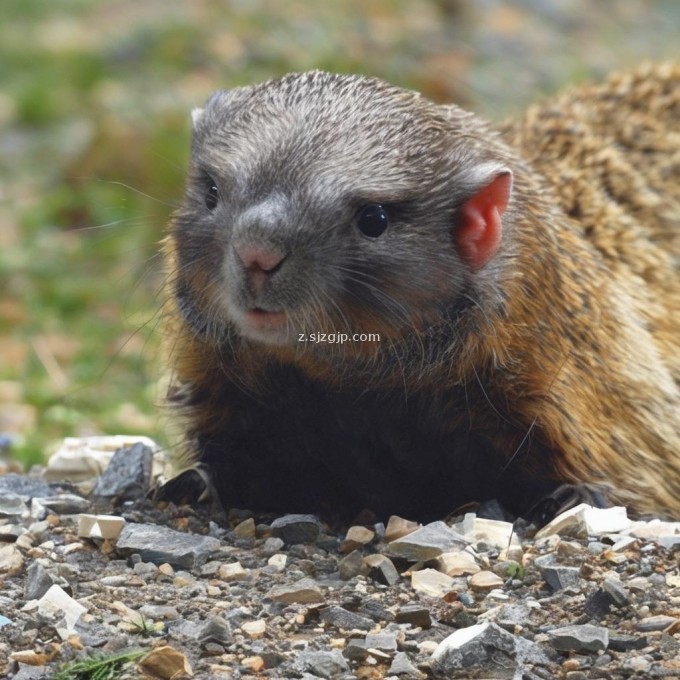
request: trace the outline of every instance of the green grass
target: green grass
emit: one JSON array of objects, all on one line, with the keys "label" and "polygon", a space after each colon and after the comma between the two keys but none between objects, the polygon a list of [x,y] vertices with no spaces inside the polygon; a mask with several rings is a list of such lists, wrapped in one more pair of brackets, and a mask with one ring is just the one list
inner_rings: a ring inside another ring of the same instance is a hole
[{"label": "green grass", "polygon": [[88,659],[76,661],[62,666],[55,676],[53,680],[114,680],[119,677],[124,667],[137,661],[143,657],[146,652],[142,651],[133,651],[110,656],[98,655]]}]

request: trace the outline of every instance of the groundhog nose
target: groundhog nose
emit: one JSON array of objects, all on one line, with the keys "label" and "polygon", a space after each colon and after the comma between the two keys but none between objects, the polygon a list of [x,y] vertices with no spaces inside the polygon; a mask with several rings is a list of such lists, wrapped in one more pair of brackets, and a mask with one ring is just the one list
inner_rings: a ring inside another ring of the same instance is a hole
[{"label": "groundhog nose", "polygon": [[258,271],[268,273],[273,273],[279,266],[285,257],[281,252],[271,249],[258,247],[238,246],[234,246],[234,250],[241,261],[245,269],[251,271]]}]

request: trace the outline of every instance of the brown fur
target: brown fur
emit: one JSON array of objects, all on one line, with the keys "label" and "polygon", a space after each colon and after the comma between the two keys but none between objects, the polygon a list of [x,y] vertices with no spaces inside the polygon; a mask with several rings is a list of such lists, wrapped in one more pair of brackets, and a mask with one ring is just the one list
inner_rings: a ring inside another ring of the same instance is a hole
[{"label": "brown fur", "polygon": [[[680,66],[664,65],[614,77],[601,85],[581,87],[547,103],[530,108],[524,117],[499,128],[500,137],[454,107],[438,107],[483,148],[489,143],[493,157],[510,166],[514,175],[513,200],[506,216],[506,245],[494,274],[504,303],[488,304],[482,295],[458,322],[449,348],[424,365],[426,354],[419,355],[419,330],[429,325],[431,308],[414,290],[410,305],[423,307],[421,317],[411,319],[409,339],[389,316],[379,317],[359,309],[347,311],[352,328],[382,333],[383,343],[326,348],[324,354],[291,346],[272,346],[243,342],[232,334],[221,340],[212,332],[196,333],[169,295],[167,317],[168,355],[175,402],[183,419],[189,463],[202,459],[195,441],[230,426],[230,393],[243,391],[261,400],[268,399],[268,366],[290,365],[330,391],[352,387],[416,390],[439,394],[465,387],[464,402],[459,400],[443,430],[481,432],[504,457],[508,468],[519,466],[530,476],[549,468],[556,482],[601,483],[612,487],[609,501],[625,504],[637,512],[680,516],[680,286],[677,279],[680,256]],[[202,305],[201,313],[215,324],[218,289],[208,265],[194,269],[178,263],[179,239],[174,226],[165,247],[172,286],[182,274]],[[318,328],[339,326],[331,316],[317,316]]]}]

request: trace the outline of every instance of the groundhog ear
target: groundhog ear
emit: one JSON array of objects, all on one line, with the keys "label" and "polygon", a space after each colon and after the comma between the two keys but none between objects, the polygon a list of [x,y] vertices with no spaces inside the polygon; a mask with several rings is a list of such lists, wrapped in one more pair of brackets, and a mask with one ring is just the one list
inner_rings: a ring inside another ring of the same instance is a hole
[{"label": "groundhog ear", "polygon": [[194,108],[191,112],[192,127],[196,127],[201,119],[204,113],[204,108]]},{"label": "groundhog ear", "polygon": [[512,187],[512,172],[503,168],[494,177],[463,204],[460,213],[460,220],[456,233],[457,246],[461,257],[475,269],[481,268],[494,257],[501,243],[502,231],[501,217],[508,205]]}]

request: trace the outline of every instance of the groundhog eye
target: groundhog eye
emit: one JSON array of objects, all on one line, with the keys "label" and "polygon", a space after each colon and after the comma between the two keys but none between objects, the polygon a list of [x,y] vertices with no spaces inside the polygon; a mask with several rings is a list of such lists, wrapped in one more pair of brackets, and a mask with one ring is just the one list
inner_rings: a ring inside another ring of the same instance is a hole
[{"label": "groundhog eye", "polygon": [[213,211],[216,207],[218,203],[219,197],[218,188],[212,180],[209,180],[206,184],[206,191],[204,197],[205,204],[208,210]]},{"label": "groundhog eye", "polygon": [[386,229],[388,225],[388,217],[385,208],[380,204],[373,204],[365,205],[359,213],[357,219],[357,225],[364,235],[375,238],[380,236]]}]

